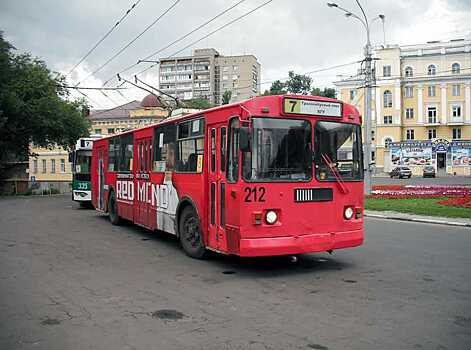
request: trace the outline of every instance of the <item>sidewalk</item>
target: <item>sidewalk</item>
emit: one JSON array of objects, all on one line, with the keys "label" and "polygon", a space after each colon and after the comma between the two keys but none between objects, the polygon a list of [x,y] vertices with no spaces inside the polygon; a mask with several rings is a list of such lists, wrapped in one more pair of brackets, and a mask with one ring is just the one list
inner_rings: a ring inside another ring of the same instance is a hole
[{"label": "sidewalk", "polygon": [[379,211],[365,210],[365,217],[369,217],[376,218],[396,220],[426,223],[448,225],[452,226],[471,227],[471,219],[461,218],[451,218],[428,216],[424,216],[412,214],[396,212],[392,211]]}]

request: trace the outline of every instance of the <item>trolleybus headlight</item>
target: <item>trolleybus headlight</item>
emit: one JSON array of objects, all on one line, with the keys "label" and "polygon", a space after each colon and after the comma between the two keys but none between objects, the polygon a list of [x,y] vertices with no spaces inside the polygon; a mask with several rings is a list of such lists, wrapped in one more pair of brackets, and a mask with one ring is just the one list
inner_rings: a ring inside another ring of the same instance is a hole
[{"label": "trolleybus headlight", "polygon": [[265,218],[267,223],[271,225],[272,224],[274,224],[277,220],[278,219],[277,215],[275,211],[270,210],[270,211],[267,212]]},{"label": "trolleybus headlight", "polygon": [[350,220],[353,216],[354,212],[352,208],[350,207],[346,207],[344,211],[344,217],[348,220]]}]

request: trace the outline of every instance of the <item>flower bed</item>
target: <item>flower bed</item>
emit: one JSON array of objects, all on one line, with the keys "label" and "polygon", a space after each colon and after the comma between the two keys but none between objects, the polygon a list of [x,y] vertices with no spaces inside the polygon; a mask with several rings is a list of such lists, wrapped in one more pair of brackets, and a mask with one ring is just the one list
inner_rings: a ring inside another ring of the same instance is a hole
[{"label": "flower bed", "polygon": [[460,207],[471,208],[471,196],[462,196],[464,197],[459,197],[451,198],[444,200],[438,201],[437,204],[445,205],[449,206]]},{"label": "flower bed", "polygon": [[392,186],[374,186],[370,198],[428,198],[451,197],[458,197],[471,196],[471,186],[430,186],[408,185],[403,186],[397,185]]}]

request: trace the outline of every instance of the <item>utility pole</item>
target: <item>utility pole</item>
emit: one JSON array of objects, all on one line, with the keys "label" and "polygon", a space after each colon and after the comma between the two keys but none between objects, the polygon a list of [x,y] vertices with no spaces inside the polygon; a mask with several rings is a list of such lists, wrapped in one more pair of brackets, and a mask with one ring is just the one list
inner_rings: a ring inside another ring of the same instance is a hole
[{"label": "utility pole", "polygon": [[331,8],[336,8],[344,12],[347,18],[354,18],[360,21],[366,30],[367,38],[367,42],[364,48],[365,61],[364,106],[365,113],[364,118],[364,188],[364,192],[367,196],[371,193],[373,168],[372,167],[372,139],[371,135],[372,129],[372,90],[375,79],[373,75],[372,64],[372,48],[370,40],[370,23],[377,19],[384,21],[384,15],[380,15],[374,18],[369,22],[365,12],[360,3],[359,0],[355,0],[361,11],[363,18],[357,15],[353,12],[341,7],[335,3],[327,3],[327,6]]}]

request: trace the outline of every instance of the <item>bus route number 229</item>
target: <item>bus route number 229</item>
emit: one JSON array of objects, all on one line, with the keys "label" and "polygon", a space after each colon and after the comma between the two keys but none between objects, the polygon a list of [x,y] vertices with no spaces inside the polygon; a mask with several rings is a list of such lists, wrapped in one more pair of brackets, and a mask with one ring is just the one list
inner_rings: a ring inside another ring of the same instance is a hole
[{"label": "bus route number 229", "polygon": [[264,187],[256,187],[256,186],[252,188],[250,187],[246,187],[244,188],[245,196],[245,202],[265,202],[265,198],[264,198],[266,191]]}]

